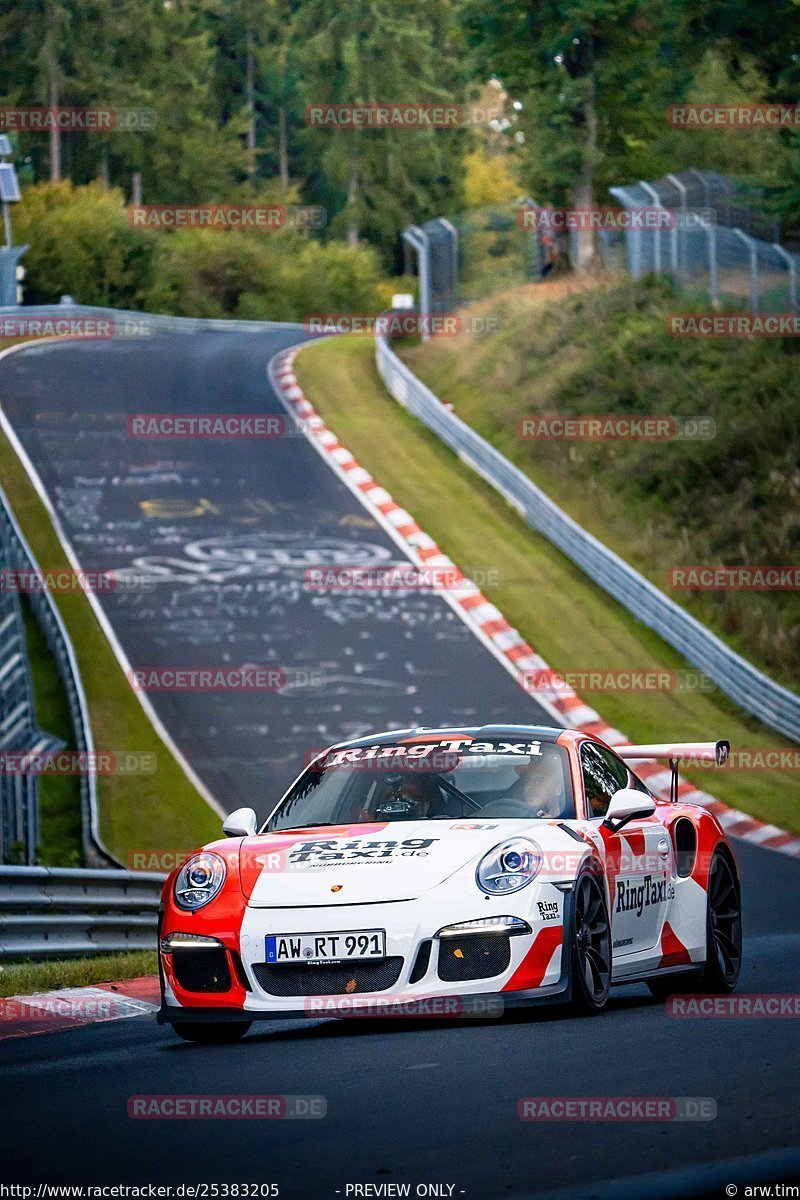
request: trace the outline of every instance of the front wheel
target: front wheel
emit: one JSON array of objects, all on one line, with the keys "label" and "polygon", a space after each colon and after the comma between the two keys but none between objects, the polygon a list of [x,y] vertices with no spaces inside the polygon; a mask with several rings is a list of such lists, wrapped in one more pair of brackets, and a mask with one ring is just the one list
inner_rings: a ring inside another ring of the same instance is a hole
[{"label": "front wheel", "polygon": [[588,867],[578,877],[575,885],[571,940],[572,1003],[576,1012],[587,1015],[600,1013],[607,1006],[611,981],[611,945],[609,917],[602,877],[596,868]]},{"label": "front wheel", "polygon": [[174,1032],[181,1038],[187,1041],[205,1044],[226,1044],[238,1041],[247,1033],[253,1022],[187,1023],[173,1023]]}]

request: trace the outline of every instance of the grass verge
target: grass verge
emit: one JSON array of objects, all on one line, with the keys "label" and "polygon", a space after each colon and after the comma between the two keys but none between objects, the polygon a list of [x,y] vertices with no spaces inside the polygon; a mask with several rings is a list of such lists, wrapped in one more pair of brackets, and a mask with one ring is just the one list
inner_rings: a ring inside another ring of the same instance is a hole
[{"label": "grass verge", "polygon": [[[155,755],[157,766],[153,775],[98,775],[99,832],[108,850],[126,865],[132,852],[146,850],[183,852],[219,836],[219,820],[185,775],[181,767],[158,736],[130,686],[83,591],[57,593],[54,598],[72,640],[87,697],[97,750],[147,752]],[[8,439],[0,432],[0,478],[18,522],[43,570],[69,570],[69,565],[46,510]]]},{"label": "grass verge", "polygon": [[90,986],[95,984],[158,974],[156,951],[136,951],[78,959],[71,959],[49,962],[25,962],[0,966],[0,997],[24,995],[65,988]]},{"label": "grass verge", "polygon": [[[401,356],[442,400],[452,402],[458,415],[522,470],[577,521],[743,655],[784,685],[794,689],[800,670],[800,592],[796,590],[687,590],[672,587],[669,568],[701,564],[788,566],[796,561],[800,529],[800,426],[797,419],[797,382],[800,348],[791,337],[677,337],[666,332],[670,314],[707,309],[702,299],[679,293],[664,279],[585,281],[581,289],[570,278],[512,290],[466,309],[463,333],[400,350]],[[703,437],[550,440],[530,435],[543,417],[602,417],[608,414],[626,418],[699,419],[708,423]],[[468,326],[471,314],[495,318],[496,333],[473,333]],[[518,425],[528,419],[526,437]]]},{"label": "grass verge", "polygon": [[[553,546],[527,526],[502,498],[388,395],[375,369],[372,342],[356,336],[311,344],[296,358],[296,374],[310,401],[357,458],[465,572],[492,569],[500,582],[483,590],[554,669],[567,672],[591,669],[676,670],[687,667],[679,655],[610,598]],[[719,692],[667,691],[636,692],[583,690],[583,698],[632,739],[644,742],[681,739],[702,740],[728,736],[734,747],[791,748],[789,743],[739,710]],[[699,770],[686,775],[727,803],[794,832],[800,832],[796,779],[789,772]]]}]

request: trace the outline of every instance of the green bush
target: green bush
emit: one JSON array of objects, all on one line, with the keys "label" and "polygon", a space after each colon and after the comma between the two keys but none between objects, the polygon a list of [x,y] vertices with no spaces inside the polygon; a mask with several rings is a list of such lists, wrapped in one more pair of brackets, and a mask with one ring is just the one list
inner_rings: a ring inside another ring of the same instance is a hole
[{"label": "green bush", "polygon": [[14,213],[14,234],[16,243],[30,243],[23,261],[26,269],[25,300],[28,304],[57,303],[63,293],[72,295],[81,303],[136,309],[140,307],[150,274],[154,241],[153,234],[132,228],[128,223],[122,193],[105,189],[96,184],[75,188],[68,182],[57,184],[42,184],[26,190],[22,201]]},{"label": "green bush", "polygon": [[155,258],[152,285],[145,298],[145,307],[151,311],[206,317],[230,317],[271,320],[302,320],[307,314],[342,310],[375,312],[380,306],[378,255],[370,249],[351,250],[339,243],[319,243],[294,232],[254,233],[185,230],[160,238]]},{"label": "green bush", "polygon": [[338,242],[322,242],[296,231],[255,232],[188,229],[158,232],[130,227],[122,194],[94,184],[76,188],[66,183],[28,188],[15,216],[15,239],[31,244],[24,261],[27,270],[25,300],[28,304],[54,303],[66,292],[82,303],[209,318],[230,317],[277,320],[301,320],[308,314],[340,311],[377,313],[386,303],[387,283],[382,280],[377,252],[365,246],[353,250]]}]

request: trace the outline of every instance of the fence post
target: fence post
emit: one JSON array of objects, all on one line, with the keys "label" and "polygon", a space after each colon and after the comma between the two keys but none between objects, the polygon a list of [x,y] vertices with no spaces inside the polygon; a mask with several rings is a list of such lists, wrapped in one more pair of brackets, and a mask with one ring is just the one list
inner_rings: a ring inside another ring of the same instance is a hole
[{"label": "fence post", "polygon": [[755,314],[759,313],[758,269],[757,248],[755,240],[738,228],[734,228],[733,232],[745,245],[749,249],[750,263],[750,302],[751,312]]},{"label": "fence post", "polygon": [[779,243],[773,243],[772,247],[787,263],[789,274],[789,285],[790,303],[793,308],[797,308],[797,264],[794,256],[789,253]]},{"label": "fence post", "polygon": [[402,236],[404,240],[408,242],[417,253],[420,300],[420,306],[421,338],[423,342],[429,340],[430,336],[429,326],[430,308],[430,247],[428,237],[420,227],[413,225],[404,230]]},{"label": "fence post", "polygon": [[[531,257],[531,275],[540,280],[544,277],[544,259],[539,225],[538,221],[535,221],[531,233],[531,242],[533,250]],[[521,211],[523,215],[523,230],[524,228],[524,213],[528,210],[535,213],[540,211],[540,207],[530,196],[524,195],[521,199]]]},{"label": "fence post", "polygon": [[686,212],[686,201],[687,189],[681,180],[675,174],[668,174],[667,177],[680,193],[681,197],[681,205],[682,221],[680,226],[676,223],[671,241],[672,249],[672,259],[673,269],[676,279],[680,277],[680,264],[682,257],[680,253],[679,232],[685,232]]},{"label": "fence post", "polygon": [[[661,274],[661,238],[660,229],[656,229],[653,234],[654,242],[654,251],[653,258],[654,272],[657,276]],[[664,207],[655,188],[645,181],[640,180],[639,185],[654,201],[657,208],[661,209]]]},{"label": "fence post", "polygon": [[709,294],[713,303],[717,302],[719,298],[718,276],[716,248],[716,224],[708,222],[701,218],[702,228],[707,232],[709,276]]},{"label": "fence post", "polygon": [[439,218],[440,224],[449,235],[450,239],[450,286],[452,301],[452,308],[456,305],[458,298],[459,268],[459,234],[457,228],[447,218]]}]

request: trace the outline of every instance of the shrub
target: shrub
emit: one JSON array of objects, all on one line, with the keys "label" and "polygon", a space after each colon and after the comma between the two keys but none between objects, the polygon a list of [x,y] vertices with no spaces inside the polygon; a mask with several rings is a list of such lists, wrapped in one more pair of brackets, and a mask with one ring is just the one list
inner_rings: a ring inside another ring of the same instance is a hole
[{"label": "shrub", "polygon": [[14,213],[15,242],[30,244],[22,264],[26,267],[25,300],[28,304],[57,303],[63,293],[71,294],[80,303],[139,309],[149,279],[154,242],[152,234],[129,227],[122,193],[91,184],[80,188],[66,182],[57,184],[40,184],[26,190]]}]

